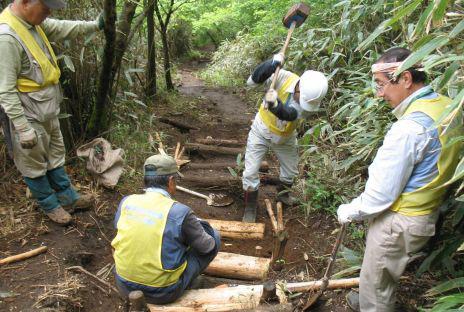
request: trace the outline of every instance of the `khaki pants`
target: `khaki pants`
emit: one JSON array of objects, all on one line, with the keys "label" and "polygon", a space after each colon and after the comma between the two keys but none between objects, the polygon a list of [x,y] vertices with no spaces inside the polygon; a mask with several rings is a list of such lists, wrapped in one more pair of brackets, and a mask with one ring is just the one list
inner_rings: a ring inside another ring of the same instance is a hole
[{"label": "khaki pants", "polygon": [[38,141],[37,145],[30,149],[23,149],[19,142],[19,137],[15,130],[13,133],[13,141],[14,161],[17,168],[25,178],[35,178],[46,175],[47,171],[63,166],[65,162],[65,148],[63,138],[60,130],[60,126],[58,118],[53,119],[45,122],[31,122],[31,126],[36,130]]},{"label": "khaki pants", "polygon": [[369,227],[363,263],[361,268],[359,294],[360,294],[360,308],[362,312],[379,312],[394,311],[395,303],[395,294],[399,279],[403,273],[409,260],[413,254],[419,251],[435,233],[435,224],[438,216],[438,212],[428,215],[411,217],[402,215],[391,211],[387,211],[374,219]]}]

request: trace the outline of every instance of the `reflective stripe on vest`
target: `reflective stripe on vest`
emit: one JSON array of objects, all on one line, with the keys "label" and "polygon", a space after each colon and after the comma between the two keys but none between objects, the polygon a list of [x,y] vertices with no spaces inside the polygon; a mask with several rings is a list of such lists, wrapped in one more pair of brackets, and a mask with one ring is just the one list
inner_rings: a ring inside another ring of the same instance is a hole
[{"label": "reflective stripe on vest", "polygon": [[[463,146],[461,141],[453,144],[449,144],[452,138],[463,134],[462,116],[461,113],[453,119],[453,123],[444,133],[442,125],[437,127],[441,148],[439,158],[437,163],[438,171],[438,175],[430,182],[416,190],[406,193],[402,193],[392,206],[391,210],[407,216],[417,216],[430,214],[435,211],[443,201],[447,191],[447,187],[443,186],[453,175],[459,160],[460,151]],[[447,107],[451,102],[450,98],[440,95],[434,99],[420,99],[415,101],[409,106],[404,115],[408,115],[414,112],[421,112],[427,115],[437,123]]]},{"label": "reflective stripe on vest", "polygon": [[50,60],[29,31],[14,14],[12,14],[8,6],[0,15],[0,24],[6,24],[18,35],[22,42],[22,45],[26,47],[35,60],[39,65],[41,69],[43,78],[43,82],[39,83],[33,80],[26,78],[18,78],[17,83],[17,89],[21,92],[33,92],[38,91],[50,85],[58,84],[61,73],[57,64],[57,60],[53,50],[45,34],[40,26],[35,26],[35,29],[46,45],[49,52],[53,60],[54,65]]},{"label": "reflective stripe on vest", "polygon": [[163,235],[171,208],[175,201],[157,192],[147,192],[146,194],[136,195],[132,195],[126,198],[122,204],[120,215],[117,225],[117,234],[112,243],[113,248],[115,249],[114,256],[117,274],[128,281],[152,287],[166,287],[176,283],[184,271],[187,265],[187,260],[177,268],[170,270],[163,268],[162,257],[162,251]]},{"label": "reflective stripe on vest", "polygon": [[[264,123],[268,128],[272,132],[280,136],[287,136],[291,135],[298,125],[299,121],[298,119],[294,121],[290,122],[285,122],[285,126],[281,129],[278,125],[278,119],[273,113],[266,109],[265,110],[264,106],[262,102],[259,111],[260,116]],[[284,105],[288,105],[290,99],[291,93],[287,92],[287,90],[291,85],[296,83],[299,78],[296,74],[292,74],[291,76],[284,81],[281,87],[277,90],[279,99]]]}]

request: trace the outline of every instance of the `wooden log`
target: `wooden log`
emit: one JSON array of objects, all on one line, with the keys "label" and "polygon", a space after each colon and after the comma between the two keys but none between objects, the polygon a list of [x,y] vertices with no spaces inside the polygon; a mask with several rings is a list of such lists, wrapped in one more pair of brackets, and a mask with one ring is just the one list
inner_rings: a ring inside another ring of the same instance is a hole
[{"label": "wooden log", "polygon": [[[210,170],[219,169],[223,169],[227,170],[228,167],[235,169],[238,165],[234,162],[219,162],[217,163],[189,163],[186,167],[187,169],[196,170],[204,169],[207,170],[212,169]],[[269,171],[269,164],[267,161],[263,161],[260,167],[260,171],[265,172]]]},{"label": "wooden log", "polygon": [[209,311],[207,312],[246,310],[252,310],[258,307],[262,293],[263,285],[241,285],[236,287],[218,288],[207,289],[187,290],[176,302],[169,304],[160,306],[154,305],[148,305],[151,312],[177,311],[188,312]]},{"label": "wooden log", "polygon": [[265,230],[265,224],[261,223],[248,223],[236,221],[228,221],[208,219],[206,221],[210,223],[211,226],[219,231],[222,237],[226,238],[243,239],[263,239]]},{"label": "wooden log", "polygon": [[[177,311],[194,312],[206,311],[210,312],[223,311],[250,310],[255,311],[258,309],[260,300],[263,294],[263,285],[241,285],[234,287],[190,290],[186,291],[176,302],[165,305],[148,305],[151,312]],[[280,289],[284,289],[290,292],[306,292],[318,290],[320,286],[320,281],[310,281],[312,282],[292,283],[279,283],[276,287]],[[329,281],[328,289],[348,288],[359,287],[359,278],[351,278],[353,279],[333,280]]]},{"label": "wooden log", "polygon": [[[323,282],[320,280],[314,281],[295,283],[290,283],[279,285],[290,292],[306,292],[318,290],[321,286]],[[328,284],[327,289],[339,289],[354,288],[359,286],[359,278],[350,278],[346,279],[329,280]]]},{"label": "wooden log", "polygon": [[[211,187],[215,187],[219,189],[224,189],[235,186],[241,186],[241,177],[225,176],[226,177],[216,176],[189,176],[185,175],[182,179],[182,183],[188,183],[197,187],[205,187],[203,188]],[[269,184],[267,183],[273,184],[278,183],[275,181],[279,181],[280,178],[266,175],[266,177],[261,180],[262,184]]]},{"label": "wooden log", "polygon": [[46,246],[41,246],[41,247],[31,250],[27,252],[12,256],[5,258],[0,260],[0,266],[16,262],[30,258],[43,253],[47,251],[48,247]]},{"label": "wooden log", "polygon": [[194,151],[208,153],[214,154],[229,155],[233,155],[235,156],[241,153],[243,154],[245,149],[241,148],[228,147],[214,146],[201,144],[193,143],[186,143],[185,146],[186,150],[190,151]]},{"label": "wooden log", "polygon": [[219,252],[215,259],[210,264],[204,272],[205,274],[215,276],[235,279],[254,280],[262,280],[267,276],[270,264],[270,259],[247,256],[236,254],[223,252]]},{"label": "wooden log", "polygon": [[215,139],[211,138],[208,138],[204,139],[196,139],[196,143],[207,145],[226,146],[242,146],[246,145],[242,142],[240,142],[237,140]]},{"label": "wooden log", "polygon": [[163,123],[169,124],[181,130],[181,131],[198,130],[199,130],[199,128],[194,126],[189,125],[179,121],[174,120],[164,117],[160,117],[158,120]]}]

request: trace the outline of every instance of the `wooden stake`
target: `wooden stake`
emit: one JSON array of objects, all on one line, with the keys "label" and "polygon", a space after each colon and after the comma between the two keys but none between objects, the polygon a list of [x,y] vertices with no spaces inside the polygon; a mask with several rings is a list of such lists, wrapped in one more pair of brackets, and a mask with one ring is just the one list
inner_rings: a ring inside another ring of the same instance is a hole
[{"label": "wooden stake", "polygon": [[131,291],[129,294],[129,300],[131,304],[131,312],[144,312],[147,310],[147,306],[145,300],[143,292],[139,290],[135,291]]},{"label": "wooden stake", "polygon": [[276,233],[278,232],[278,228],[277,221],[274,214],[273,210],[272,205],[269,199],[265,199],[265,203],[267,212],[270,218],[271,223],[274,233]]},{"label": "wooden stake", "polygon": [[269,281],[268,281],[263,284],[263,291],[260,300],[261,303],[268,302],[276,299],[276,286],[275,282]]},{"label": "wooden stake", "polygon": [[219,252],[215,259],[214,259],[203,273],[214,276],[236,279],[253,280],[262,280],[267,276],[270,264],[270,259],[264,258],[259,258],[255,257],[223,252]]},{"label": "wooden stake", "polygon": [[280,271],[283,267],[283,256],[285,249],[286,244],[288,240],[288,234],[284,229],[282,204],[279,201],[277,204],[277,214],[278,216],[277,221],[271,203],[269,199],[265,199],[266,209],[270,218],[274,233],[274,244],[271,261],[272,266],[275,271]]},{"label": "wooden stake", "polygon": [[226,238],[245,239],[263,239],[265,230],[265,224],[261,223],[248,223],[236,221],[226,221],[220,220],[206,219],[205,221],[209,222],[211,226],[219,231],[222,237]]},{"label": "wooden stake", "polygon": [[0,266],[24,260],[46,252],[48,248],[47,246],[43,246],[38,248],[37,248],[27,252],[12,256],[5,258],[0,260]]}]

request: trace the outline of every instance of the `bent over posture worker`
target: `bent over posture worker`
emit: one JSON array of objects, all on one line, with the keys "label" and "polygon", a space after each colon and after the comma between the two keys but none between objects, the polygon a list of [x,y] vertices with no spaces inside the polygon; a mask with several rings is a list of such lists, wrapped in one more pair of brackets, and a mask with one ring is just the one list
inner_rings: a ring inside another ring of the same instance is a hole
[{"label": "bent over posture worker", "polygon": [[413,254],[418,252],[435,233],[435,225],[438,215],[438,208],[446,197],[447,187],[442,185],[451,178],[458,163],[462,143],[450,143],[452,136],[463,134],[462,115],[458,115],[445,131],[443,125],[435,125],[452,100],[435,92],[426,82],[426,74],[415,66],[395,77],[394,72],[412,52],[403,48],[392,48],[384,53],[372,67],[372,71],[376,85],[377,95],[387,101],[393,109],[393,113],[398,119],[389,130],[369,169],[369,177],[363,193],[348,204],[341,205],[338,210],[338,218],[341,223],[370,219],[365,252],[361,270],[359,294],[352,292],[347,295],[348,304],[354,309],[369,312],[395,311],[395,294],[398,282]]},{"label": "bent over posture worker", "polygon": [[61,0],[16,0],[0,13],[0,54],[2,58],[0,65],[0,111],[3,130],[8,145],[12,150],[15,165],[22,175],[26,184],[42,210],[53,221],[62,225],[68,224],[72,218],[66,210],[83,209],[90,207],[93,198],[89,195],[81,196],[73,189],[69,178],[64,169],[65,157],[65,148],[58,118],[63,95],[59,84],[60,70],[50,41],[61,41],[75,38],[80,35],[95,32],[103,27],[103,17],[96,21],[62,21],[46,18],[51,14],[51,10],[65,7],[66,3]]},{"label": "bent over posture worker", "polygon": [[170,198],[176,192],[177,164],[172,157],[165,155],[153,155],[146,160],[144,166],[144,183],[147,191],[143,194],[126,196],[120,203],[115,220],[117,235],[112,242],[116,272],[116,282],[119,290],[125,298],[130,291],[141,290],[149,303],[160,304],[172,302],[179,298],[192,281],[204,271],[217,254],[220,246],[220,234],[206,222],[197,218],[190,208]]},{"label": "bent over posture worker", "polygon": [[[256,215],[259,181],[258,173],[261,162],[269,148],[275,152],[280,164],[280,184],[277,188],[278,194],[278,200],[289,206],[292,202],[289,191],[298,172],[298,146],[296,129],[301,119],[306,118],[309,112],[317,111],[321,101],[327,92],[328,86],[327,78],[320,72],[309,70],[304,72],[301,77],[291,72],[281,69],[276,81],[275,89],[269,90],[267,95],[254,119],[248,138],[245,155],[245,167],[242,179],[244,193],[245,209],[243,222],[255,222]],[[283,54],[276,54],[273,58],[260,64],[248,79],[247,84],[251,86],[272,80],[275,69],[283,63]]]}]

